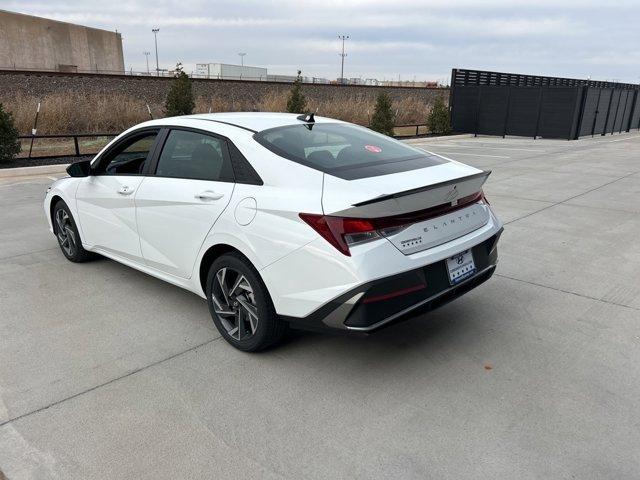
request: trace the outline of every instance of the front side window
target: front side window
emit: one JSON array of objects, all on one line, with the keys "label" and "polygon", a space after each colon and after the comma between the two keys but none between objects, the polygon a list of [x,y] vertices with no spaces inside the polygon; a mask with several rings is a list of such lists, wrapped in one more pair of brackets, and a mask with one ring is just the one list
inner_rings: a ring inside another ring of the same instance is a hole
[{"label": "front side window", "polygon": [[135,175],[142,174],[145,166],[149,159],[149,155],[158,133],[156,130],[135,135],[130,139],[123,142],[107,153],[100,163],[97,174],[110,175]]},{"label": "front side window", "polygon": [[172,130],[168,136],[159,159],[156,171],[157,176],[165,177],[217,181],[233,181],[233,173],[231,163],[228,157],[228,152],[224,140],[204,134],[183,130]]},{"label": "front side window", "polygon": [[400,172],[442,164],[444,160],[403,143],[365,128],[349,124],[329,123],[301,124],[274,128],[257,133],[254,137],[258,142],[276,154],[318,170],[346,179],[355,179]]}]

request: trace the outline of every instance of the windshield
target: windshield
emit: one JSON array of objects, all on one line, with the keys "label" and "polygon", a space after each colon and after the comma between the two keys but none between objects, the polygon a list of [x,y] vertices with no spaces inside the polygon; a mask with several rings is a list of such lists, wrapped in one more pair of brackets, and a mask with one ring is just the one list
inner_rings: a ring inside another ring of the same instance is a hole
[{"label": "windshield", "polygon": [[301,124],[274,128],[257,133],[254,137],[259,143],[278,155],[313,168],[348,180],[395,173],[438,165],[447,162],[440,158],[386,136],[356,125],[335,123],[320,123],[316,124]]}]

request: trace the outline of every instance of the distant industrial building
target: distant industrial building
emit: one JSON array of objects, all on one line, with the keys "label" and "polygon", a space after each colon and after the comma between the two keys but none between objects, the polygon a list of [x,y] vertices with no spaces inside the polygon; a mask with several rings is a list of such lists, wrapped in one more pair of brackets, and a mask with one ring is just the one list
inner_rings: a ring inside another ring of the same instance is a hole
[{"label": "distant industrial building", "polygon": [[218,63],[200,63],[196,65],[196,75],[201,78],[232,79],[263,80],[267,80],[267,69],[260,67],[235,65]]},{"label": "distant industrial building", "polygon": [[[289,75],[267,74],[267,81],[276,82],[280,82],[291,83],[297,79],[297,75]],[[317,77],[302,76],[302,81],[305,83],[318,83],[327,84],[331,83],[329,79]]]},{"label": "distant industrial building", "polygon": [[99,29],[23,14],[0,10],[0,68],[9,68],[16,69],[73,72],[124,73],[124,64],[121,33]]},{"label": "distant industrial building", "polygon": [[[197,63],[194,77],[201,78],[228,80],[248,80],[291,83],[296,80],[297,75],[290,75],[268,74],[267,68],[243,65],[239,65],[216,63]],[[329,79],[314,77],[303,77],[304,83],[330,83]]]},{"label": "distant industrial building", "polygon": [[[267,75],[267,81],[277,82],[281,82],[290,83],[294,82],[297,78],[297,76],[295,75],[285,75],[271,74]],[[307,81],[303,76],[303,81]]]}]

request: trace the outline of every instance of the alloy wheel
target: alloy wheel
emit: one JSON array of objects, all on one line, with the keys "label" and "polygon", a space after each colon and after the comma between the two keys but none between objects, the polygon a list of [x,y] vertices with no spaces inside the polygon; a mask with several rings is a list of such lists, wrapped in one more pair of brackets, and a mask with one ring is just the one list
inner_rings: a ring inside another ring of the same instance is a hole
[{"label": "alloy wheel", "polygon": [[55,216],[57,227],[57,237],[60,245],[67,255],[72,257],[74,255],[77,246],[76,241],[76,236],[72,226],[70,218],[67,212],[63,209],[58,209]]},{"label": "alloy wheel", "polygon": [[224,267],[216,272],[211,293],[215,311],[226,331],[231,337],[237,340],[245,340],[254,335],[258,325],[258,310],[253,289],[245,275],[231,267]]}]

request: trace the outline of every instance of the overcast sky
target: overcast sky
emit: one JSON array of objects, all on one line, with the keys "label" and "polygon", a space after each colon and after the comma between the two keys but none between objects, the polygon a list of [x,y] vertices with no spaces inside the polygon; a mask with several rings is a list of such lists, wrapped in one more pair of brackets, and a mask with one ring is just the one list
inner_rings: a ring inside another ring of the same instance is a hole
[{"label": "overcast sky", "polygon": [[339,76],[340,65],[338,33],[351,35],[346,45],[345,77],[393,78],[448,81],[453,67],[572,77],[617,80],[636,83],[640,82],[640,1],[510,1],[434,0],[430,1],[328,0],[232,0],[210,1],[199,0],[109,1],[102,0],[58,1],[0,0],[0,8],[122,32],[126,69],[142,70],[146,68],[143,50],[154,52],[152,27],[159,27],[158,43],[161,68],[170,68],[180,60],[190,72],[198,62],[239,63],[238,52],[246,52],[245,64],[268,67],[270,73],[292,74],[300,67],[304,75],[332,78]]}]

